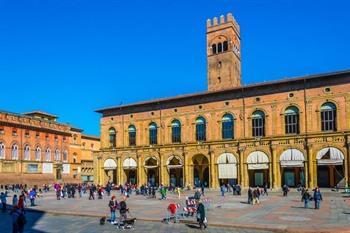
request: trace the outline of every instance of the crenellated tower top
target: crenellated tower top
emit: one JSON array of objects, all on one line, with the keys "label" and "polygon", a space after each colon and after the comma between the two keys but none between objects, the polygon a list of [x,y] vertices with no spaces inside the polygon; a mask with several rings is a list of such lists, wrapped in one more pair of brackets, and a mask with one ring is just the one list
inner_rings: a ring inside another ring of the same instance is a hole
[{"label": "crenellated tower top", "polygon": [[241,86],[241,64],[240,41],[240,28],[238,24],[231,13],[226,14],[226,18],[223,14],[219,18],[215,17],[207,20],[207,59],[208,91],[214,91],[226,89]]}]

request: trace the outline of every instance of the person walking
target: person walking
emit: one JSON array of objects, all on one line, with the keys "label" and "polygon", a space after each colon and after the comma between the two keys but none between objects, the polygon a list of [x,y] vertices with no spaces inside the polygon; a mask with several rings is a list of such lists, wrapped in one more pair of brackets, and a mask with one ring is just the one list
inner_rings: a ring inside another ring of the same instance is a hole
[{"label": "person walking", "polygon": [[224,184],[222,184],[220,188],[222,198],[223,196],[224,198],[225,188],[226,188]]},{"label": "person walking", "polygon": [[0,195],[0,199],[2,206],[2,211],[4,214],[7,210],[7,195],[3,192],[2,191]]},{"label": "person walking", "polygon": [[177,190],[178,197],[180,200],[181,196],[181,189],[182,188],[178,187],[177,187],[176,191]]},{"label": "person walking", "polygon": [[35,189],[32,189],[29,193],[29,197],[31,205],[31,206],[35,206],[35,203],[36,193]]},{"label": "person walking", "polygon": [[197,200],[199,200],[201,198],[201,194],[200,189],[197,189],[194,195],[194,199]]},{"label": "person walking", "polygon": [[310,199],[310,195],[308,191],[308,189],[305,189],[302,194],[302,200],[304,203],[304,208],[308,208],[308,204]]},{"label": "person walking", "polygon": [[24,225],[26,224],[26,219],[24,213],[16,206],[14,206],[12,212],[11,210],[12,224],[12,232],[15,233],[23,233],[24,229]]},{"label": "person walking", "polygon": [[265,184],[263,189],[264,191],[264,195],[268,196],[268,190],[267,192],[268,188],[267,184]]},{"label": "person walking", "polygon": [[206,223],[207,222],[206,217],[205,208],[201,200],[197,200],[197,221],[199,224],[200,229],[207,228]]},{"label": "person walking", "polygon": [[19,205],[18,204],[18,198],[16,194],[14,194],[12,201],[12,205],[15,206]]},{"label": "person walking", "polygon": [[248,193],[248,204],[252,204],[253,200],[253,192],[251,187],[249,187],[248,190],[247,195]]},{"label": "person walking", "polygon": [[315,205],[315,209],[320,209],[320,201],[322,201],[322,195],[318,187],[317,186],[314,190],[313,198],[314,198]]}]

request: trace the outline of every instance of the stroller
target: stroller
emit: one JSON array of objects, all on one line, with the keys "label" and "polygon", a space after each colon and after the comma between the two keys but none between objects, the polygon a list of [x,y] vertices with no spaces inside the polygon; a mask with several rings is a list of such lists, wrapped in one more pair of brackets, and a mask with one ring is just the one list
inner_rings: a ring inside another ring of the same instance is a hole
[{"label": "stroller", "polygon": [[[136,223],[136,218],[128,218],[126,213],[120,215],[118,223],[115,225],[117,225],[119,229],[134,229],[135,221]],[[129,213],[129,209],[127,209],[128,214]]]}]

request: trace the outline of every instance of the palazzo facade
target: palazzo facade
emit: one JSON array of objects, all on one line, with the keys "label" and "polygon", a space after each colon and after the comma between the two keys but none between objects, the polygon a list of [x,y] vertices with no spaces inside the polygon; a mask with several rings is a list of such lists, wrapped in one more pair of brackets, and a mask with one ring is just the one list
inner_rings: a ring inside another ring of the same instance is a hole
[{"label": "palazzo facade", "polygon": [[93,181],[93,152],[99,150],[99,138],[82,134],[83,130],[75,128],[68,124],[64,124],[57,122],[57,117],[51,114],[39,111],[22,114],[0,111],[0,184],[22,184],[35,185],[50,184],[54,182],[69,182],[80,183],[83,181]]},{"label": "palazzo facade", "polygon": [[267,185],[272,188],[279,188],[286,183],[291,188],[303,183],[309,188],[318,185],[322,187],[347,186],[349,181],[350,121],[350,71],[335,72],[241,86],[240,28],[233,16],[230,14],[207,21],[207,48],[208,90],[204,92],[113,107],[96,110],[103,115],[100,121],[101,137],[101,150],[94,155],[95,181],[100,184],[104,184],[108,181],[118,184],[124,183],[184,186],[199,186],[203,184],[211,188],[218,188],[222,183],[239,184],[243,187]]}]

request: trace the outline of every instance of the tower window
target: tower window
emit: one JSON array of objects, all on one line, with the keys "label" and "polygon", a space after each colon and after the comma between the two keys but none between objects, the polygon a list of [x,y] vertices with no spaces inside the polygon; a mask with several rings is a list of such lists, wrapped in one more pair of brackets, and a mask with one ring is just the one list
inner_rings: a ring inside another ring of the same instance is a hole
[{"label": "tower window", "polygon": [[221,83],[221,77],[218,77],[218,83]]},{"label": "tower window", "polygon": [[227,51],[228,49],[228,41],[224,41],[223,44],[223,51]]},{"label": "tower window", "polygon": [[212,46],[212,54],[216,54],[217,52],[217,46],[218,45],[214,44]]},{"label": "tower window", "polygon": [[222,43],[218,43],[218,53],[221,53],[222,51]]}]

